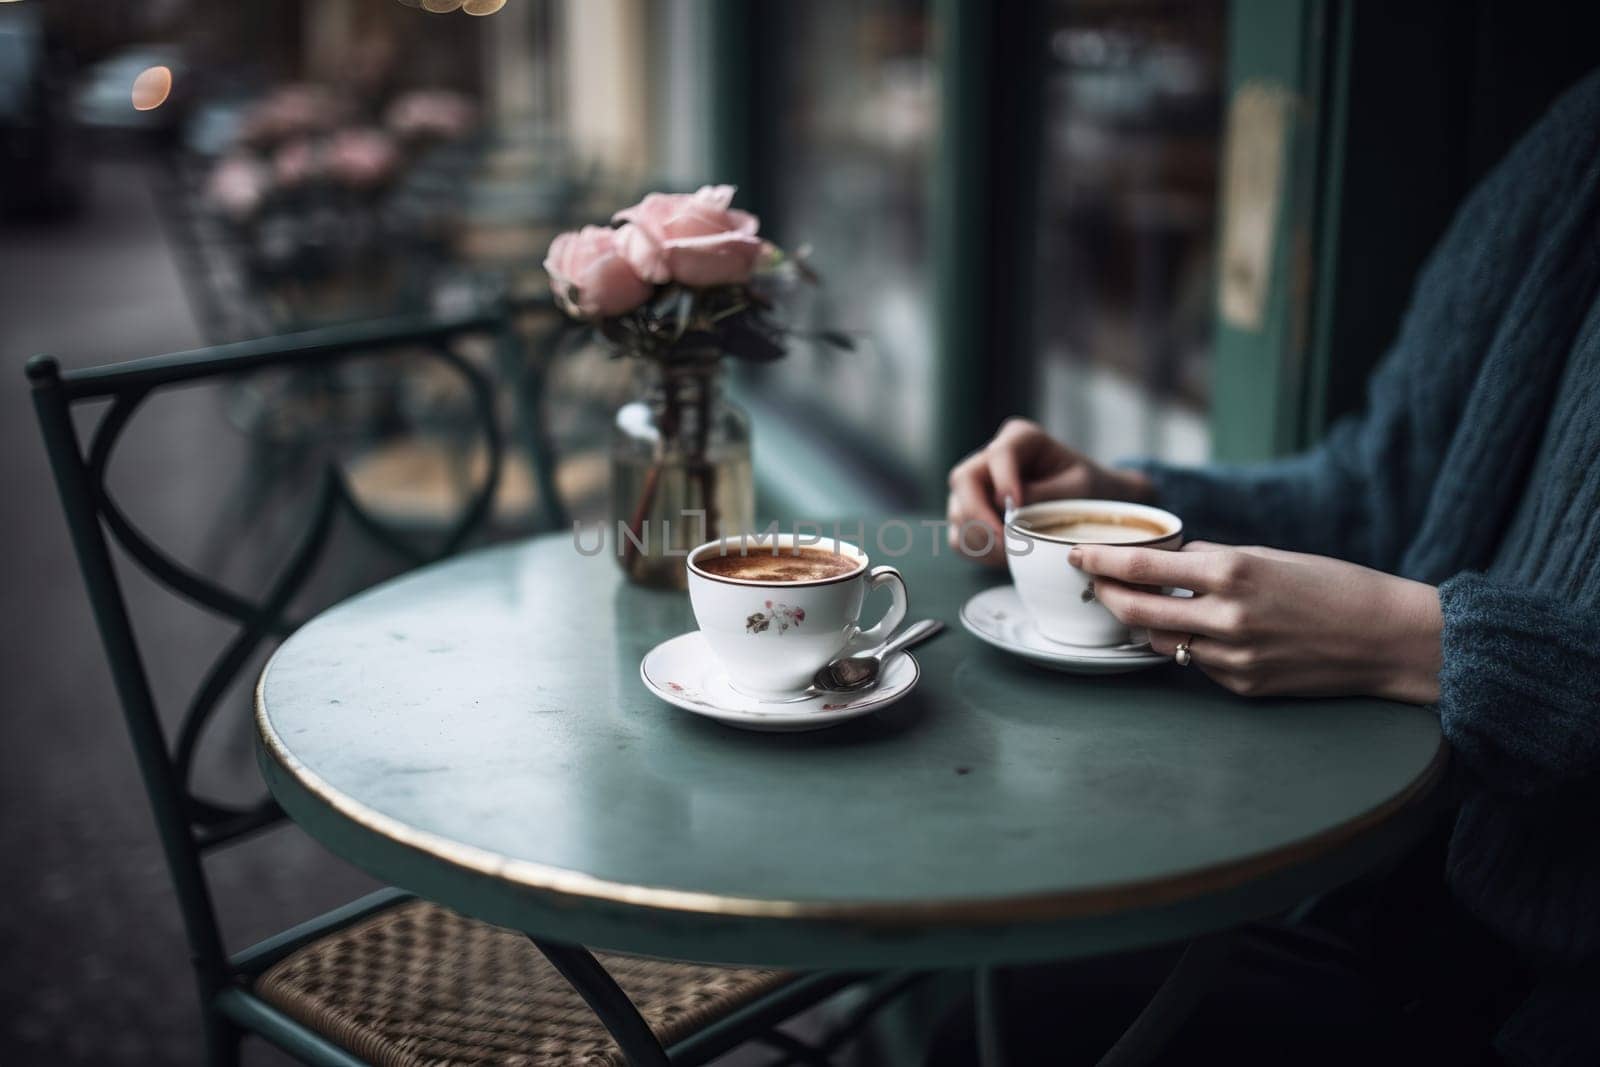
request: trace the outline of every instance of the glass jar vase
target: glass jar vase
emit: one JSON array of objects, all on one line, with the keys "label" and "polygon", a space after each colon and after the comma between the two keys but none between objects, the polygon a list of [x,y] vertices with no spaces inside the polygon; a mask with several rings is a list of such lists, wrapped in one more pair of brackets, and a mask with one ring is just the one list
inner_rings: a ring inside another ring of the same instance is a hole
[{"label": "glass jar vase", "polygon": [[630,579],[644,585],[666,588],[686,588],[686,551],[707,540],[752,529],[754,520],[754,493],[749,421],[745,412],[722,395],[720,353],[708,353],[666,361],[641,360],[644,382],[643,395],[619,409],[613,422],[611,449],[611,538],[617,558]]}]

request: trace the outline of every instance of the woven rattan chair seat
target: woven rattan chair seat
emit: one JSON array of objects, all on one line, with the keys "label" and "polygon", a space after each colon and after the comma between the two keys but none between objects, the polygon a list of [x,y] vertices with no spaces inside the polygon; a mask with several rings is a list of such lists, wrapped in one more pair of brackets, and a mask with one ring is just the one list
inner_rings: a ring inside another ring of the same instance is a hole
[{"label": "woven rattan chair seat", "polygon": [[[585,1002],[524,935],[466,918],[429,902],[408,902],[320,939],[274,965],[257,979],[255,993],[298,1021],[371,1063],[396,1067],[493,1064],[558,1067],[626,1067],[621,1051]],[[663,1044],[669,1046],[791,979],[783,972],[706,966],[599,953],[595,956],[626,993]]]}]

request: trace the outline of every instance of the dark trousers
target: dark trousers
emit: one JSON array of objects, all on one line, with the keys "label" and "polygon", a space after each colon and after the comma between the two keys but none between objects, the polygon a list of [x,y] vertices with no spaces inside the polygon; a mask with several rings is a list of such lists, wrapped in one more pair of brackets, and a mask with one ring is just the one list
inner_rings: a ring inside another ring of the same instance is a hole
[{"label": "dark trousers", "polygon": [[[1326,897],[1301,921],[1256,924],[1234,933],[1226,958],[1206,986],[1207,992],[1155,1062],[1163,1067],[1197,1064],[1277,1065],[1441,1065],[1481,1067],[1500,1063],[1492,1049],[1493,1034],[1526,993],[1529,981],[1512,952],[1453,902],[1443,886],[1444,837],[1436,835],[1396,870]],[[1094,1064],[1141,1011],[1182,950],[1172,947],[1068,964],[1014,968],[999,975],[1001,1015],[1009,1066]],[[952,1067],[976,1063],[974,1014],[970,1001],[949,1014],[937,1031],[928,1067]]]}]

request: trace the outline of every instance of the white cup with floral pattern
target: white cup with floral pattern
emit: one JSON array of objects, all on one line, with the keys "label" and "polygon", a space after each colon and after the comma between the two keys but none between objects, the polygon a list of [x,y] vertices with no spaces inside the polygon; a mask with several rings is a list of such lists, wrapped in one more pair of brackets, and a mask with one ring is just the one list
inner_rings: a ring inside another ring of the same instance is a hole
[{"label": "white cup with floral pattern", "polygon": [[[907,613],[907,588],[900,572],[889,566],[870,567],[866,553],[853,544],[828,538],[800,537],[794,534],[746,534],[711,541],[693,550],[688,557],[688,589],[697,624],[735,689],[760,699],[792,696],[809,685],[815,672],[855,642],[860,648],[883,642],[898,628]],[[877,624],[864,631],[858,624],[868,592],[883,585],[889,588],[893,601]]]}]

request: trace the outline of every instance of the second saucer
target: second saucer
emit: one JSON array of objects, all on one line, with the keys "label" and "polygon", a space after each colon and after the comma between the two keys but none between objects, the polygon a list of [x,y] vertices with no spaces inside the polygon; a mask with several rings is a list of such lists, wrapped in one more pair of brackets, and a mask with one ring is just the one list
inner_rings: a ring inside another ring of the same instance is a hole
[{"label": "second saucer", "polygon": [[990,645],[1044,667],[1079,674],[1109,674],[1130,672],[1169,662],[1167,657],[1153,651],[1148,645],[1103,647],[1076,646],[1057,642],[1044,637],[1033,623],[1014,587],[1008,583],[985,590],[971,597],[962,607],[959,617],[967,630]]}]

